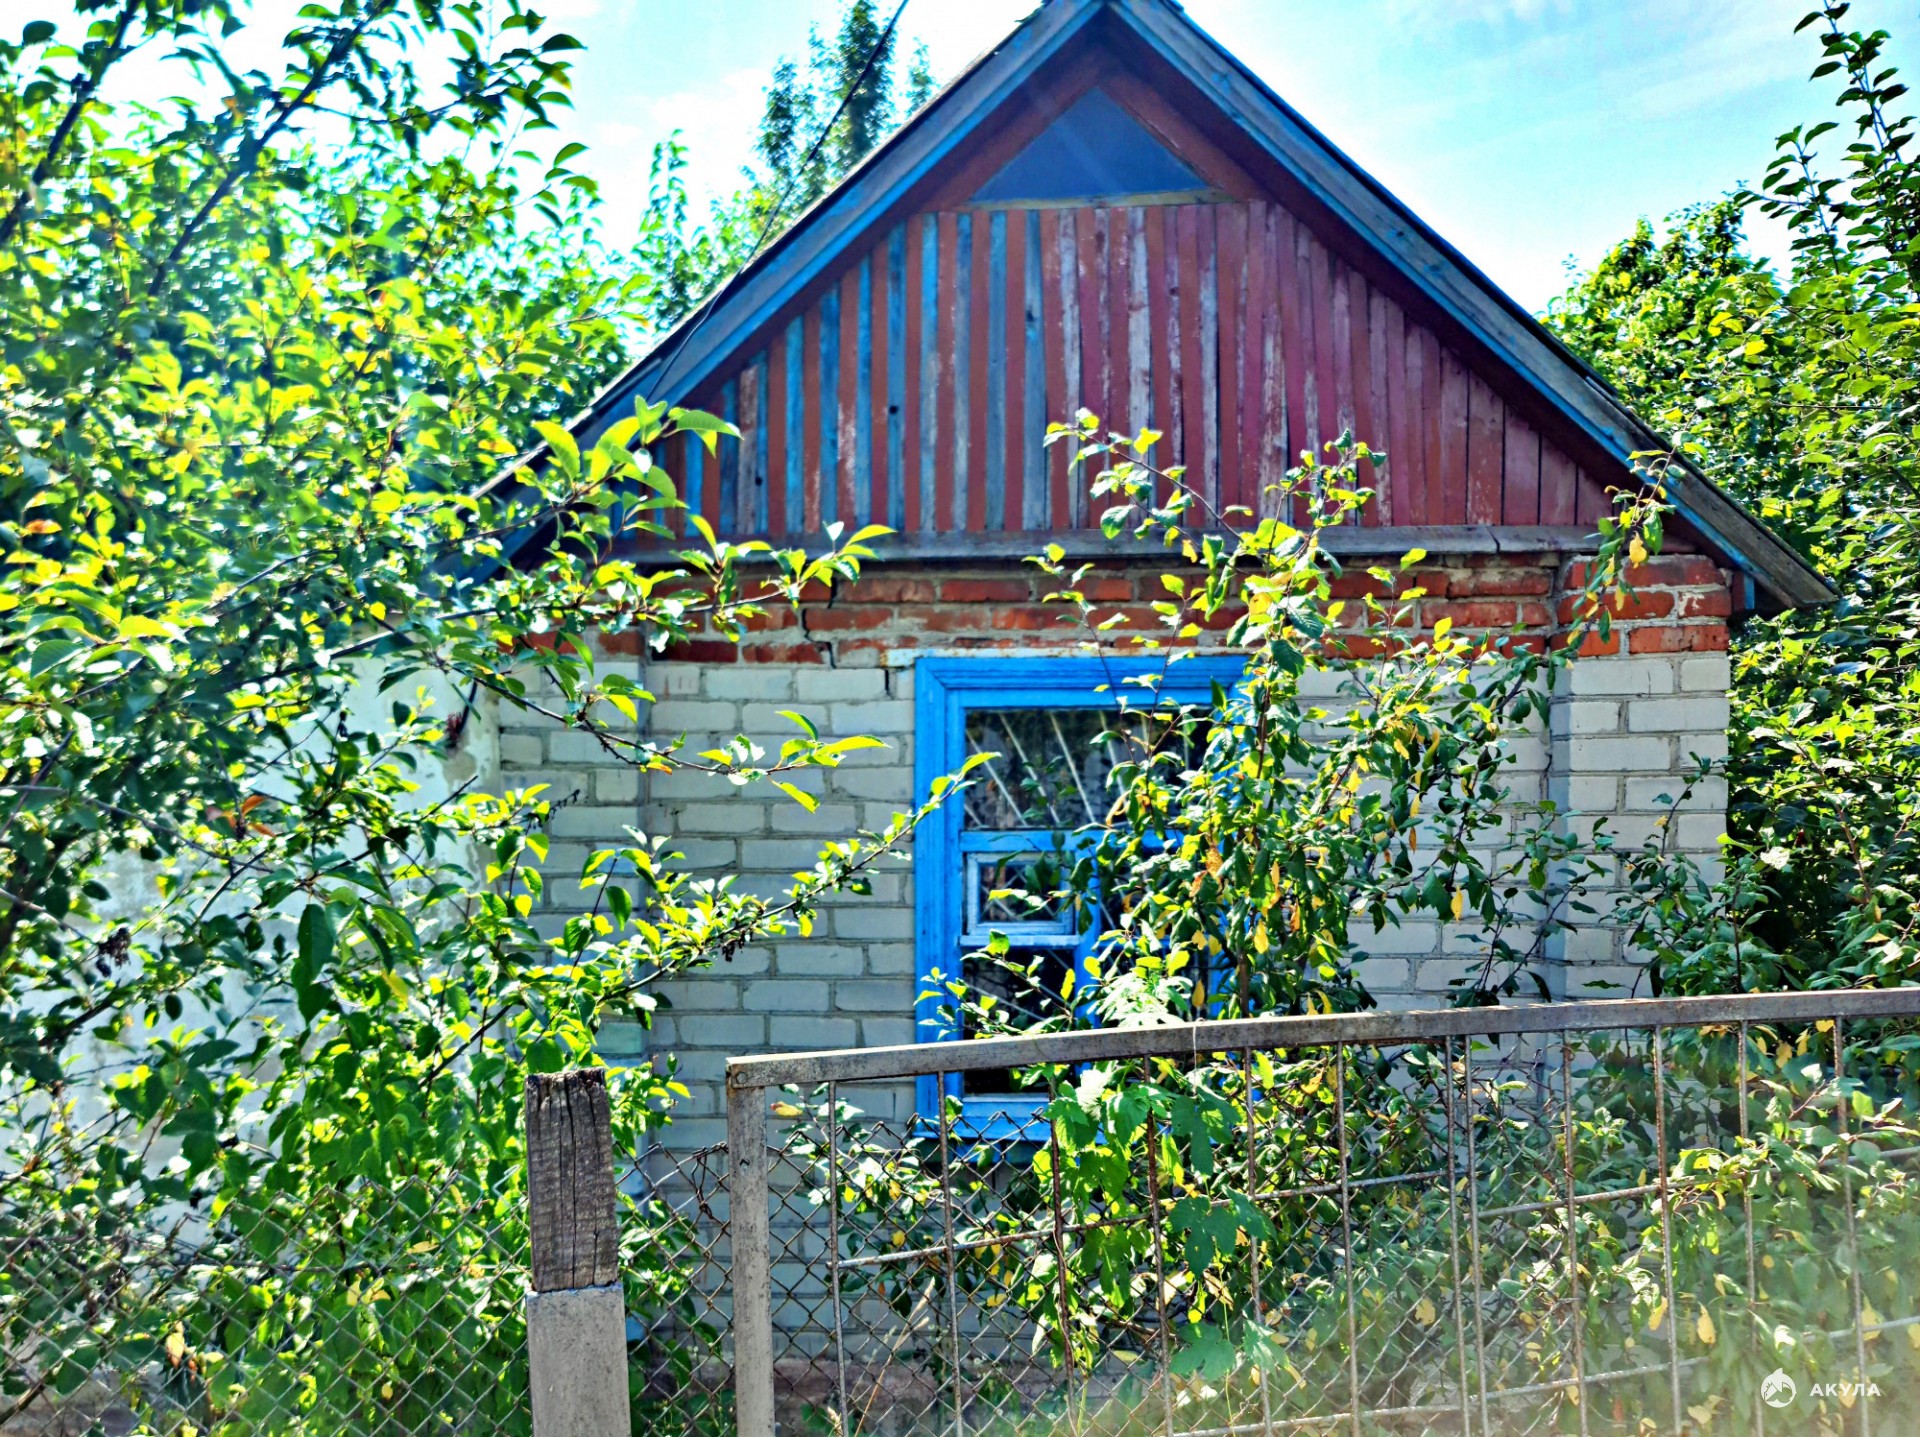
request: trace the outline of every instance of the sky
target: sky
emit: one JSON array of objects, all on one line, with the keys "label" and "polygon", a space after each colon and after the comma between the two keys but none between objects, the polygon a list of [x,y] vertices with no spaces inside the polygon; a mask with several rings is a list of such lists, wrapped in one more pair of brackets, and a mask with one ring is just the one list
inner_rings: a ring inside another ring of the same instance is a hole
[{"label": "sky", "polygon": [[[1793,31],[1813,0],[1186,0],[1187,13],[1526,307],[1537,312],[1644,217],[1655,220],[1760,178],[1780,131],[1830,116],[1837,85],[1807,79],[1820,54],[1812,34]],[[810,24],[832,31],[845,0],[535,0],[534,7],[587,46],[574,56],[574,108],[550,143],[584,140],[590,152],[574,162],[602,183],[605,239],[617,243],[633,235],[644,206],[652,147],[677,129],[688,147],[695,196],[731,193],[748,158],[769,72],[780,57],[804,55]],[[901,56],[923,39],[942,82],[1005,35],[1036,0],[906,0]],[[1851,24],[1891,30],[1893,63],[1913,57],[1920,42],[1920,0],[1854,0]],[[228,46],[236,65],[267,64],[301,0],[256,0],[251,24]],[[149,100],[180,92],[181,69],[148,52],[128,64],[122,85]],[[1776,262],[1785,257],[1785,234],[1750,221],[1753,248]],[[0,28],[16,3],[0,0]]]},{"label": "sky", "polygon": [[[1536,311],[1567,286],[1570,265],[1590,266],[1643,215],[1653,220],[1761,177],[1777,134],[1827,116],[1836,89],[1807,81],[1819,52],[1810,34],[1792,31],[1813,0],[1291,0],[1186,0],[1189,15],[1523,304]],[[732,190],[749,151],[763,86],[778,57],[803,53],[809,23],[831,29],[842,0],[552,0],[542,10],[588,46],[575,73],[575,128],[592,152],[579,163],[602,181],[610,239],[630,230],[643,205],[652,144],[678,127],[689,147],[695,195]],[[1030,11],[1034,0],[908,0],[901,30],[928,43],[936,75],[944,82]],[[1890,29],[1896,64],[1920,43],[1920,0],[1856,0],[1851,23]],[[1773,258],[1784,254],[1783,235],[1758,231],[1754,247]]]}]

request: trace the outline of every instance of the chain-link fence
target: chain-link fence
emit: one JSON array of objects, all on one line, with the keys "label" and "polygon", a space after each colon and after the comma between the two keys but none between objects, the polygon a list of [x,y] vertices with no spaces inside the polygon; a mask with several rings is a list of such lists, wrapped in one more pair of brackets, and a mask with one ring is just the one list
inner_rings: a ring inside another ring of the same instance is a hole
[{"label": "chain-link fence", "polygon": [[[1920,1430],[1920,1129],[1920,991],[1248,1022],[736,1062],[731,1119],[740,1171],[724,1145],[682,1151],[670,1139],[623,1157],[620,1224],[634,1433],[689,1437],[790,1433],[1226,1437],[1244,1433],[1893,1434]],[[497,1170],[195,1207],[137,1207],[106,1183],[25,1199],[30,1174],[0,1191],[0,1431],[11,1434],[528,1433],[524,1167],[504,1160]],[[900,1080],[938,1069],[943,1089],[977,1072],[1046,1071],[1057,1094],[1049,1107],[952,1101],[896,1118]]]},{"label": "chain-link fence", "polygon": [[[733,1131],[766,1134],[767,1162],[737,1174],[730,1262],[739,1317],[739,1433],[1130,1434],[1193,1437],[1286,1433],[1884,1434],[1920,1431],[1920,1131],[1920,990],[1279,1020],[735,1062]],[[1048,1069],[1061,1095],[1039,1117],[955,1100],[907,1123],[866,1117],[862,1096],[911,1074]]]},{"label": "chain-link fence", "polygon": [[0,1428],[7,1434],[344,1434],[507,1433],[527,1431],[524,1315],[526,1244],[523,1186],[513,1165],[485,1174],[284,1193],[254,1191],[223,1201],[156,1203],[135,1188],[118,1189],[103,1179],[60,1185],[35,1183],[33,1172],[8,1175],[0,1201]]}]

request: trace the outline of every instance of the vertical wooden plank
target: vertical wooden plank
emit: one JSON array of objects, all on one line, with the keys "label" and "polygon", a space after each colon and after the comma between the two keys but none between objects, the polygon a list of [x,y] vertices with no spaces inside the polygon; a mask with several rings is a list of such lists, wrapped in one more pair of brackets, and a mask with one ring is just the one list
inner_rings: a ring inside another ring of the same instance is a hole
[{"label": "vertical wooden plank", "polygon": [[741,457],[736,484],[736,506],[728,518],[736,535],[744,536],[759,533],[755,508],[765,492],[764,469],[765,433],[760,411],[765,355],[759,353],[744,367],[740,375],[738,427],[741,435],[738,445]]},{"label": "vertical wooden plank", "polygon": [[1151,391],[1147,407],[1148,423],[1166,437],[1150,456],[1153,463],[1165,467],[1174,451],[1172,376],[1173,319],[1173,283],[1168,258],[1167,220],[1171,212],[1164,204],[1147,207],[1144,217],[1148,313],[1147,326],[1150,347]]},{"label": "vertical wooden plank", "polygon": [[[1345,290],[1347,322],[1346,376],[1350,427],[1357,442],[1382,447],[1382,436],[1376,432],[1372,404],[1369,342],[1370,292],[1363,275],[1343,264],[1346,277]],[[1371,487],[1374,482],[1373,465],[1368,461],[1359,466],[1357,477],[1362,486]],[[1377,505],[1369,504],[1363,514],[1364,521],[1378,524],[1379,518]]]},{"label": "vertical wooden plank", "polygon": [[888,483],[884,523],[897,530],[904,528],[908,469],[905,413],[908,405],[906,319],[907,310],[906,255],[909,229],[904,223],[895,229],[889,243],[887,331],[888,335],[887,402],[886,412]]},{"label": "vertical wooden plank", "polygon": [[774,1349],[771,1298],[770,1191],[766,1128],[767,1095],[763,1088],[728,1087],[726,1136],[729,1153],[729,1274],[733,1300],[731,1319],[734,1376],[736,1437],[776,1437]]},{"label": "vertical wooden plank", "polygon": [[1385,489],[1388,497],[1383,509],[1383,523],[1411,524],[1409,490],[1413,475],[1422,472],[1413,437],[1417,430],[1411,419],[1417,400],[1417,390],[1410,386],[1408,371],[1409,356],[1404,313],[1397,304],[1383,296],[1388,457]]},{"label": "vertical wooden plank", "polygon": [[579,1069],[560,1073],[528,1075],[524,1089],[532,1288],[537,1292],[609,1286],[620,1282],[620,1260],[609,1101],[603,1069]]},{"label": "vertical wooden plank", "polygon": [[1570,458],[1557,447],[1543,439],[1541,445],[1541,471],[1539,505],[1540,524],[1552,526],[1567,526],[1576,522],[1577,509],[1576,490],[1576,469]]},{"label": "vertical wooden plank", "polygon": [[1303,303],[1305,291],[1299,271],[1298,225],[1290,213],[1277,207],[1273,212],[1276,286],[1281,335],[1280,349],[1284,399],[1283,472],[1299,464],[1301,453],[1312,446],[1309,401],[1312,385],[1310,308]]},{"label": "vertical wooden plank", "polygon": [[1024,528],[1027,425],[1025,406],[1028,377],[1027,324],[1028,212],[1014,211],[1005,216],[1004,255],[1004,325],[1005,341],[1003,487],[1003,503],[992,519],[992,527],[1016,531]]},{"label": "vertical wooden plank", "polygon": [[1366,336],[1366,421],[1369,432],[1364,436],[1371,447],[1389,452],[1386,462],[1370,461],[1366,467],[1368,482],[1377,494],[1370,510],[1381,525],[1393,524],[1391,497],[1391,414],[1387,395],[1388,379],[1387,342],[1387,299],[1369,285]]},{"label": "vertical wooden plank", "polygon": [[967,246],[969,263],[965,271],[968,361],[962,390],[967,410],[967,463],[963,468],[966,499],[963,512],[966,529],[977,530],[984,527],[988,441],[990,361],[994,352],[989,331],[991,286],[989,225],[983,212],[962,215],[963,244]]},{"label": "vertical wooden plank", "polygon": [[[1204,462],[1203,411],[1201,392],[1204,373],[1200,351],[1202,341],[1200,268],[1197,206],[1184,205],[1177,208],[1175,261],[1179,338],[1179,381],[1181,420],[1177,441],[1178,462],[1194,471]],[[1200,476],[1194,472],[1185,480],[1191,487]]]},{"label": "vertical wooden plank", "polygon": [[790,325],[774,335],[769,347],[765,389],[766,481],[766,534],[777,537],[787,533],[787,483],[788,433],[791,411],[788,406],[788,342],[794,326]]},{"label": "vertical wooden plank", "polygon": [[1106,233],[1108,323],[1107,385],[1105,418],[1109,429],[1128,434],[1137,432],[1130,406],[1131,341],[1130,316],[1132,254],[1127,229],[1127,211],[1117,206],[1101,210],[1101,221]]},{"label": "vertical wooden plank", "polygon": [[1100,228],[1100,210],[1083,208],[1073,210],[1073,238],[1079,242],[1079,310],[1081,314],[1081,386],[1075,405],[1098,413],[1102,427],[1106,426],[1106,285],[1106,259],[1100,252],[1105,235]]},{"label": "vertical wooden plank", "polygon": [[1583,467],[1578,467],[1575,472],[1576,522],[1583,525],[1597,525],[1598,521],[1609,514],[1611,509],[1611,500],[1602,481]]},{"label": "vertical wooden plank", "polygon": [[1240,407],[1247,343],[1244,315],[1246,212],[1241,205],[1216,206],[1217,242],[1216,281],[1218,296],[1218,396],[1219,504],[1223,510],[1229,506],[1244,506],[1247,502],[1240,448],[1242,439]]},{"label": "vertical wooden plank", "polygon": [[1441,459],[1437,482],[1430,494],[1430,521],[1433,498],[1438,497],[1440,508],[1437,523],[1460,524],[1466,522],[1468,477],[1467,464],[1470,383],[1467,372],[1458,355],[1449,348],[1442,348],[1440,356],[1440,421],[1439,432]]},{"label": "vertical wooden plank", "polygon": [[954,211],[941,212],[938,221],[938,321],[935,353],[940,367],[934,390],[936,411],[935,448],[936,463],[935,486],[936,507],[930,527],[937,533],[953,531],[957,464],[962,438],[956,431],[955,404],[960,372],[957,366],[957,347],[964,322],[959,307],[959,217]]},{"label": "vertical wooden plank", "polygon": [[1252,203],[1244,207],[1245,227],[1243,335],[1236,340],[1240,369],[1238,407],[1241,429],[1238,452],[1241,475],[1239,502],[1247,508],[1251,520],[1260,516],[1268,418],[1264,409],[1267,350],[1267,294],[1270,288],[1270,273],[1266,264],[1266,221],[1264,204]]},{"label": "vertical wooden plank", "polygon": [[1031,532],[1046,528],[1047,500],[1047,449],[1043,443],[1049,417],[1047,409],[1048,377],[1047,347],[1043,332],[1043,301],[1046,290],[1043,273],[1043,231],[1040,211],[1029,210],[1024,217],[1026,252],[1024,290],[1024,341],[1026,356],[1026,396],[1024,407],[1022,528]]},{"label": "vertical wooden plank", "polygon": [[807,526],[806,489],[808,466],[805,435],[805,425],[808,408],[805,400],[806,378],[809,361],[804,316],[797,316],[789,324],[786,336],[787,419],[785,437],[787,456],[786,494],[784,533],[803,532]]},{"label": "vertical wooden plank", "polygon": [[864,258],[842,276],[840,291],[840,323],[838,353],[838,455],[835,517],[850,527],[858,522],[857,486],[862,462],[861,445],[864,411],[860,398],[868,360],[867,343],[870,339],[868,301],[870,297],[867,262]]},{"label": "vertical wooden plank", "polygon": [[920,491],[920,530],[934,530],[938,511],[938,451],[940,398],[946,358],[939,350],[940,332],[940,246],[944,242],[934,216],[927,216],[922,227],[923,270],[920,303],[923,318],[920,357],[919,421],[921,448],[919,475]]},{"label": "vertical wooden plank", "polygon": [[892,409],[891,306],[891,267],[893,240],[891,233],[871,255],[868,336],[869,362],[866,369],[868,396],[868,487],[863,513],[868,522],[890,524],[890,494],[894,480],[890,415]]},{"label": "vertical wooden plank", "polygon": [[843,286],[829,287],[821,297],[819,379],[821,452],[820,457],[819,500],[822,523],[829,525],[846,517],[840,503],[843,418],[846,406],[840,375],[853,360],[844,346]]},{"label": "vertical wooden plank", "polygon": [[921,448],[922,405],[921,401],[923,322],[926,313],[924,251],[933,234],[933,222],[928,216],[915,216],[906,221],[904,319],[902,408],[903,450],[903,505],[902,528],[913,533],[922,527],[921,487],[924,472]]},{"label": "vertical wooden plank", "polygon": [[[703,497],[701,512],[716,534],[727,535],[734,512],[740,462],[740,444],[730,438],[720,438],[714,458],[715,482],[708,485]],[[721,418],[738,428],[738,379],[735,375],[723,385],[712,409]]]},{"label": "vertical wooden plank", "polygon": [[[1083,386],[1080,306],[1081,284],[1079,272],[1079,215],[1075,210],[1061,212],[1059,241],[1060,271],[1059,293],[1063,311],[1064,402],[1060,419],[1071,424],[1082,401]],[[1081,522],[1081,511],[1071,466],[1063,467],[1057,505],[1051,517],[1051,527],[1057,530],[1071,528]]]},{"label": "vertical wooden plank", "polygon": [[1277,206],[1264,203],[1258,206],[1260,239],[1256,262],[1261,276],[1262,310],[1261,394],[1258,427],[1260,451],[1258,513],[1262,518],[1279,516],[1282,507],[1280,492],[1288,462],[1288,436],[1287,380],[1282,332],[1282,294],[1279,272],[1280,211]]},{"label": "vertical wooden plank", "polygon": [[1525,420],[1509,408],[1505,416],[1503,480],[1499,523],[1507,525],[1533,525],[1539,523],[1540,477],[1540,437]]},{"label": "vertical wooden plank", "polygon": [[1149,326],[1148,275],[1145,212],[1143,207],[1135,206],[1127,208],[1127,247],[1129,256],[1127,390],[1127,410],[1130,416],[1130,432],[1137,433],[1149,424],[1152,399],[1152,346]]},{"label": "vertical wooden plank", "polygon": [[1355,384],[1353,369],[1353,329],[1354,325],[1353,272],[1336,256],[1330,256],[1329,268],[1335,396],[1333,430],[1335,438],[1343,432],[1357,432]]},{"label": "vertical wooden plank", "polygon": [[1329,253],[1324,245],[1302,225],[1300,230],[1307,238],[1307,273],[1311,291],[1314,350],[1313,371],[1315,380],[1314,433],[1313,444],[1317,458],[1323,461],[1327,457],[1324,446],[1338,435],[1340,428],[1340,400],[1335,358],[1336,338],[1333,328],[1333,288]]},{"label": "vertical wooden plank", "polygon": [[[1042,424],[1065,422],[1071,417],[1067,408],[1066,329],[1062,251],[1064,246],[1058,210],[1040,212],[1041,315],[1045,373],[1045,406]],[[1049,502],[1043,527],[1054,529],[1064,528],[1068,505],[1068,452],[1065,444],[1054,444],[1047,452]]]},{"label": "vertical wooden plank", "polygon": [[1505,442],[1505,413],[1503,401],[1476,372],[1469,378],[1468,472],[1466,520],[1471,524],[1496,524],[1500,522],[1502,477]]},{"label": "vertical wooden plank", "polygon": [[1443,376],[1441,350],[1437,336],[1429,327],[1421,326],[1419,330],[1422,383],[1422,436],[1425,449],[1425,472],[1422,493],[1422,523],[1442,523],[1448,521],[1444,499],[1445,469],[1441,434],[1443,425]]},{"label": "vertical wooden plank", "polygon": [[[969,528],[996,529],[1002,526],[1005,496],[1005,439],[1008,320],[1007,271],[1007,212],[1002,210],[986,214],[976,213],[976,313],[984,313],[984,325],[976,325],[975,335],[986,335],[984,363],[975,361],[982,381],[975,389],[976,472],[982,481],[972,491]],[[984,257],[978,241],[985,239]],[[984,223],[984,236],[978,229]]]},{"label": "vertical wooden plank", "polygon": [[804,533],[818,533],[822,523],[821,489],[822,399],[820,379],[821,309],[817,303],[807,310],[804,317],[802,344],[802,500],[801,517]]},{"label": "vertical wooden plank", "polygon": [[687,520],[694,514],[705,514],[706,493],[710,486],[706,462],[708,457],[703,443],[689,434],[685,442],[683,460],[684,469],[682,498],[686,507],[680,517],[684,526],[682,532],[691,533],[697,532]]},{"label": "vertical wooden plank", "polygon": [[1196,238],[1198,242],[1201,330],[1199,351],[1201,366],[1200,396],[1201,400],[1202,468],[1200,491],[1217,512],[1220,502],[1221,461],[1220,452],[1221,335],[1219,323],[1220,283],[1217,264],[1218,242],[1216,223],[1218,206],[1207,205],[1198,207]]}]

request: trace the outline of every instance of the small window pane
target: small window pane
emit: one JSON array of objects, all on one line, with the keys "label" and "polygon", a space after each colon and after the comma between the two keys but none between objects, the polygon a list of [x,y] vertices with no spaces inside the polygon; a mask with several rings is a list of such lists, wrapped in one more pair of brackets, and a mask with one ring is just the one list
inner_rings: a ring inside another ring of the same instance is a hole
[{"label": "small window pane", "polygon": [[[962,959],[962,975],[969,997],[976,1002],[992,998],[991,1011],[1016,1030],[1024,1030],[1041,1021],[1060,1016],[1069,1000],[1065,996],[1067,976],[1076,961],[1074,951],[1055,947],[1024,949],[1016,945],[1008,954],[996,956],[979,951]],[[1033,1090],[1018,1085],[1010,1069],[969,1072],[965,1088],[970,1095],[1006,1094]],[[981,1024],[969,1013],[962,1025],[965,1037],[977,1036]]]},{"label": "small window pane", "polygon": [[966,739],[968,754],[991,753],[998,755],[965,795],[964,824],[969,831],[1046,830],[1068,832],[1104,821],[1116,795],[1110,789],[1111,772],[1117,763],[1138,760],[1170,743],[1180,745],[1182,764],[1194,761],[1205,741],[1204,724],[1184,736],[1172,733],[1165,713],[1093,709],[973,710],[967,716]]},{"label": "small window pane", "polygon": [[1061,854],[1046,852],[972,854],[967,862],[971,887],[967,931],[976,937],[995,930],[1011,934],[1039,931],[1067,934],[1076,932],[1071,894],[1066,891],[1071,874]]}]

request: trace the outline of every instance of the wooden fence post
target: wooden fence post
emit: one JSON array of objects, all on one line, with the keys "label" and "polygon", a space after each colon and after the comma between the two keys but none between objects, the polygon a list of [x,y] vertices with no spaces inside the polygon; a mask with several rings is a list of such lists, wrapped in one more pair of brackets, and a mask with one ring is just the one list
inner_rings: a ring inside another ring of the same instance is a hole
[{"label": "wooden fence post", "polygon": [[631,1437],[626,1344],[626,1316],[619,1269],[619,1244],[609,1103],[603,1071],[588,1069],[527,1077],[525,1101],[532,1287],[527,1312],[534,1437]]}]

